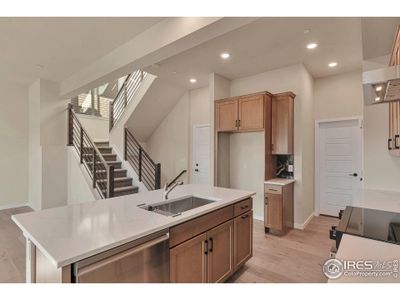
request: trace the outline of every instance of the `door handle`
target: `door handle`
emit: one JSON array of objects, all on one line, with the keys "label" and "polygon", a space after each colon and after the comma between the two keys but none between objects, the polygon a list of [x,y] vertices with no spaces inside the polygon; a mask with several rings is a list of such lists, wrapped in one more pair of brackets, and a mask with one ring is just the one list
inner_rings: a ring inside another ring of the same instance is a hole
[{"label": "door handle", "polygon": [[210,247],[209,252],[212,252],[213,250],[213,238],[208,239],[210,240]]},{"label": "door handle", "polygon": [[359,175],[356,173],[350,173],[349,176],[357,177]]}]

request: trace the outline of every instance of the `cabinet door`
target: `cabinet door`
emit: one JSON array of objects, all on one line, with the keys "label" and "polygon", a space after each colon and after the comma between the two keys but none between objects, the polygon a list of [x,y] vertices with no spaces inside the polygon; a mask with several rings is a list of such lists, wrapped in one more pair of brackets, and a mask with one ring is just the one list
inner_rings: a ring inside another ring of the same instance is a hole
[{"label": "cabinet door", "polygon": [[294,107],[293,98],[289,96],[283,96],[279,97],[273,98],[272,105],[272,141],[271,145],[272,149],[272,154],[293,154],[293,111]]},{"label": "cabinet door", "polygon": [[208,232],[209,241],[208,262],[208,282],[212,283],[223,282],[232,274],[233,270],[233,221],[231,220],[216,227]]},{"label": "cabinet door", "polygon": [[170,249],[170,281],[173,283],[205,283],[207,279],[207,274],[206,270],[207,258],[206,254],[207,250],[207,244],[206,246],[207,237],[206,232],[193,238],[175,247]]},{"label": "cabinet door", "polygon": [[282,195],[280,194],[276,194],[266,193],[265,196],[266,210],[266,214],[267,220],[266,224],[268,228],[276,230],[281,230],[283,229],[282,214]]},{"label": "cabinet door", "polygon": [[250,95],[248,96],[244,96],[239,98],[239,131],[256,131],[264,129],[264,99],[263,95]]},{"label": "cabinet door", "polygon": [[234,265],[235,269],[239,268],[243,264],[252,257],[252,253],[253,229],[252,231],[253,223],[253,215],[252,210],[248,212],[243,214],[239,216],[234,219]]},{"label": "cabinet door", "polygon": [[225,101],[217,102],[215,107],[216,113],[216,131],[224,131],[228,132],[237,130],[238,118],[238,103],[237,99],[232,99],[234,100],[229,100]]}]

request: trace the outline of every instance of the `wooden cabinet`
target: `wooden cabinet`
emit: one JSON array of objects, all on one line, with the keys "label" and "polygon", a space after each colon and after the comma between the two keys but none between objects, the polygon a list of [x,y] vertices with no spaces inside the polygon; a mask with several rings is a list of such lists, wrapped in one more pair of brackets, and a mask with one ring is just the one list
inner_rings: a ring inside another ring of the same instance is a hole
[{"label": "wooden cabinet", "polygon": [[[400,101],[393,101],[389,103],[389,132],[388,143],[387,147],[390,154],[396,156],[400,156]],[[399,25],[393,46],[390,62],[390,66],[400,65],[400,27]]]},{"label": "wooden cabinet", "polygon": [[215,126],[217,131],[224,132],[238,131],[238,101],[236,97],[232,99],[217,102],[215,106],[215,112],[216,116],[215,121]]},{"label": "wooden cabinet", "polygon": [[264,129],[264,95],[260,94],[244,96],[239,98],[238,103],[239,108],[238,111],[239,115],[238,116],[238,127],[239,131],[256,131]]},{"label": "wooden cabinet", "polygon": [[293,129],[294,119],[294,101],[295,95],[291,92],[274,95],[272,99],[272,109],[271,116],[272,120],[271,131],[271,154],[293,154]]},{"label": "wooden cabinet", "polygon": [[264,222],[264,226],[267,232],[278,234],[284,234],[293,227],[294,218],[294,214],[293,191],[293,183],[288,184],[283,186],[271,184],[265,184]]},{"label": "wooden cabinet", "polygon": [[253,249],[252,241],[253,239],[253,214],[251,210],[239,216],[235,217],[234,222],[234,269],[240,268],[246,261],[252,257]]},{"label": "wooden cabinet", "polygon": [[234,243],[233,238],[233,221],[231,220],[213,229],[208,232],[208,241],[209,247],[207,255],[207,264],[208,274],[207,278],[209,283],[216,283],[225,281],[233,272],[233,247]]},{"label": "wooden cabinet", "polygon": [[[230,276],[252,256],[252,210],[251,212],[252,203],[251,198],[229,206],[178,225],[170,229],[170,264],[170,278],[171,282],[180,283],[223,282]],[[234,217],[234,211],[243,212],[240,216]]]},{"label": "wooden cabinet", "polygon": [[264,130],[264,105],[265,97],[269,95],[265,93],[255,94],[236,97],[221,100],[217,100],[215,104],[215,127],[217,132],[239,132],[260,131]]},{"label": "wooden cabinet", "polygon": [[206,254],[207,248],[207,234],[205,233],[193,238],[171,249],[170,250],[170,281],[173,283],[203,283],[207,282],[207,258]]}]

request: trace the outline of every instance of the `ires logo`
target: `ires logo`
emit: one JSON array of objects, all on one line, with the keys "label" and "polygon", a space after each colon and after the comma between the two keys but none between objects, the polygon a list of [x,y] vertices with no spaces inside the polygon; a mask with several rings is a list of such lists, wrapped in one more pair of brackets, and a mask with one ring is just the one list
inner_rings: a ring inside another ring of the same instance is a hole
[{"label": "ires logo", "polygon": [[399,260],[397,259],[385,261],[371,260],[347,260],[329,259],[324,263],[323,268],[323,272],[328,279],[337,279],[343,276],[350,277],[391,277],[396,280],[393,281],[397,282],[400,279],[399,274]]}]

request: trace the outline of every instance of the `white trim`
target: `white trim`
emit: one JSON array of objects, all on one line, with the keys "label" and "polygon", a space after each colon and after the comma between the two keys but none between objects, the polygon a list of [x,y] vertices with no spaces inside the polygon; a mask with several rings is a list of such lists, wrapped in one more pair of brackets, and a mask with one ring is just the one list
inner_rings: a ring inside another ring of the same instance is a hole
[{"label": "white trim", "polygon": [[[320,130],[320,124],[327,123],[348,121],[352,121],[357,120],[361,130],[360,135],[361,169],[361,177],[364,178],[364,174],[363,170],[364,164],[364,145],[363,122],[363,116],[349,116],[351,117],[339,118],[323,119],[319,119],[315,120],[315,129],[314,162],[315,169],[314,178],[314,203],[315,215],[319,215],[320,210],[319,187],[319,162],[320,156],[319,158]],[[363,180],[361,184],[363,188],[365,179]]]},{"label": "white trim", "polygon": [[315,215],[315,211],[314,213],[313,211],[303,224],[298,223],[294,223],[294,228],[297,229],[304,230],[309,223]]},{"label": "white trim", "polygon": [[0,206],[0,210],[4,210],[9,209],[18,208],[27,206],[31,208],[32,208],[29,204],[28,202],[24,202],[26,203],[14,204],[2,205]]},{"label": "white trim", "polygon": [[262,216],[257,215],[253,215],[253,219],[261,221],[264,221],[264,217]]},{"label": "white trim", "polygon": [[[191,143],[192,143],[191,147],[192,149],[192,153],[190,165],[190,182],[193,183],[194,169],[194,165],[195,149],[194,144],[195,138],[195,129],[197,128],[208,127],[210,136],[211,136],[211,127],[209,123],[205,123],[201,124],[193,124],[192,133],[192,139]],[[209,161],[210,163],[211,156],[209,152]],[[210,177],[210,169],[209,171],[209,179]]]}]

